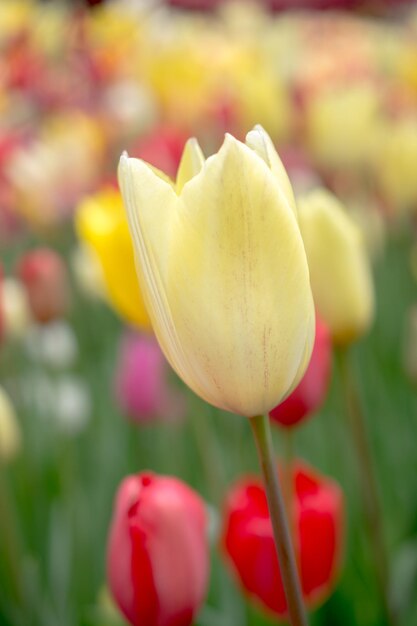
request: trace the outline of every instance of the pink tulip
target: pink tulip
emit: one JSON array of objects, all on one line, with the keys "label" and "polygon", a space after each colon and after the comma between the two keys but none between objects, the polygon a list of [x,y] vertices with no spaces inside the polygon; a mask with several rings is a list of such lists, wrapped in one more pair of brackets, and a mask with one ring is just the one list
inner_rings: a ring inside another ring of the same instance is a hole
[{"label": "pink tulip", "polygon": [[121,610],[132,626],[190,626],[205,597],[209,567],[206,534],[206,517],[204,504],[199,495],[178,479],[146,473],[130,476],[123,480],[118,491],[108,544],[107,567],[109,585],[115,600]]},{"label": "pink tulip", "polygon": [[121,408],[132,420],[139,422],[147,422],[159,418],[170,420],[175,420],[185,413],[185,402],[180,392],[171,388],[168,383],[169,367],[154,337],[128,332],[122,339],[115,379],[116,397]]}]

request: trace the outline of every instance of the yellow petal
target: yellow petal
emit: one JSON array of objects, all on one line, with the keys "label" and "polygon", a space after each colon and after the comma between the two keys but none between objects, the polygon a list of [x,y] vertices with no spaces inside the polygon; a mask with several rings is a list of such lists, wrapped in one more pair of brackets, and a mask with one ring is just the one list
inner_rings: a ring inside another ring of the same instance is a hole
[{"label": "yellow petal", "polygon": [[291,184],[286,171],[272,141],[269,136],[259,124],[254,129],[249,132],[246,137],[246,144],[262,158],[271,170],[273,174],[277,179],[295,215],[297,214],[296,204]]},{"label": "yellow petal", "polygon": [[192,138],[186,142],[178,170],[176,185],[176,189],[178,194],[181,192],[186,182],[192,179],[195,175],[199,173],[205,161],[203,153],[196,139]]},{"label": "yellow petal", "polygon": [[206,161],[200,173],[185,185],[179,198],[139,160],[122,158],[119,176],[137,254],[139,273],[156,335],[172,367],[196,393],[218,407],[247,416],[269,412],[287,393],[312,347],[314,313],[305,252],[296,220],[278,180],[260,157],[245,145],[227,136],[220,151]]},{"label": "yellow petal", "polygon": [[336,198],[324,190],[316,190],[299,199],[299,219],[310,269],[312,289],[318,311],[329,327],[335,342],[341,344],[350,343],[363,334],[369,326],[373,318],[374,306],[373,284],[369,261],[367,257],[360,231]]}]

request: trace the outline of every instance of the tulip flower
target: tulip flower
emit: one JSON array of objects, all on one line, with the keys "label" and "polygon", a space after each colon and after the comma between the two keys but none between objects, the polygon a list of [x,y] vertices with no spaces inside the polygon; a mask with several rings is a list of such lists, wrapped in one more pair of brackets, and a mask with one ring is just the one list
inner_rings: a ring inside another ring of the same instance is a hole
[{"label": "tulip flower", "polygon": [[359,167],[364,165],[370,157],[377,134],[380,108],[379,94],[376,88],[367,84],[352,85],[348,88],[326,89],[321,91],[309,102],[306,116],[307,122],[307,141],[314,156],[320,164],[328,168],[341,167]]},{"label": "tulip flower", "polygon": [[20,429],[12,402],[4,389],[0,386],[0,464],[5,464],[13,460],[19,451],[21,446],[21,436]]},{"label": "tulip flower", "polygon": [[183,399],[179,393],[169,387],[168,382],[168,366],[160,349],[155,339],[150,336],[142,336],[129,332],[124,336],[121,344],[115,379],[116,393],[119,405],[130,418],[139,423],[151,421],[157,418],[169,420],[174,420],[184,413],[185,407]]},{"label": "tulip flower", "polygon": [[107,568],[109,585],[115,600],[124,615],[132,626],[190,626],[205,597],[209,567],[206,531],[206,517],[204,504],[198,494],[178,479],[146,473],[125,477],[119,488],[108,542]]},{"label": "tulip flower", "polygon": [[319,409],[325,400],[329,385],[331,376],[332,347],[330,334],[327,327],[320,319],[316,317],[316,329],[314,346],[309,365],[302,379],[294,391],[280,404],[272,410],[269,414],[273,421],[284,427],[291,427],[296,425]]},{"label": "tulip flower", "polygon": [[86,197],[79,205],[76,216],[76,227],[78,235],[85,244],[90,247],[101,265],[105,286],[110,303],[123,319],[137,327],[146,329],[150,328],[150,323],[136,277],[133,247],[130,238],[127,221],[124,213],[121,197],[117,190],[110,188],[101,191],[95,195]]},{"label": "tulip flower", "polygon": [[[291,490],[294,496],[292,511],[293,531],[297,547],[301,581],[304,599],[308,607],[314,608],[324,601],[331,593],[340,570],[344,539],[344,511],[343,494],[337,483],[321,475],[302,462],[296,461],[291,474]],[[227,498],[224,516],[222,543],[226,554],[231,563],[241,585],[249,596],[259,601],[269,611],[281,619],[286,619],[287,607],[278,562],[274,548],[273,536],[264,489],[256,478],[248,478],[236,484],[231,490]]]},{"label": "tulip flower", "polygon": [[25,286],[32,315],[40,323],[45,323],[65,315],[69,305],[69,286],[66,267],[61,257],[53,249],[43,248],[38,248],[23,255],[18,264],[18,274],[20,279]]},{"label": "tulip flower", "polygon": [[306,257],[296,215],[294,199],[288,177],[268,135],[258,126],[248,134],[245,145],[228,134],[219,152],[205,161],[195,139],[187,143],[179,169],[176,185],[143,161],[122,156],[119,169],[119,180],[135,247],[140,284],[157,338],[168,361],[180,377],[201,397],[217,407],[246,416],[266,414],[299,382],[308,364],[314,338],[314,311]]},{"label": "tulip flower", "polygon": [[359,229],[346,212],[335,196],[325,190],[317,189],[299,199],[299,221],[308,260],[315,303],[319,314],[329,327],[334,343],[341,345],[346,345],[358,339],[369,327],[372,321],[374,312],[374,292],[370,264]]},{"label": "tulip flower", "polygon": [[2,312],[4,328],[4,336],[12,338],[21,338],[27,331],[31,322],[30,308],[26,291],[21,282],[13,278],[7,277],[3,279],[2,288],[2,298],[0,304],[2,308]]},{"label": "tulip flower", "polygon": [[374,154],[373,163],[373,169],[384,200],[398,213],[410,210],[416,211],[417,205],[417,179],[415,175],[415,164],[417,157],[417,120],[413,117],[396,120],[387,120],[382,124]]}]

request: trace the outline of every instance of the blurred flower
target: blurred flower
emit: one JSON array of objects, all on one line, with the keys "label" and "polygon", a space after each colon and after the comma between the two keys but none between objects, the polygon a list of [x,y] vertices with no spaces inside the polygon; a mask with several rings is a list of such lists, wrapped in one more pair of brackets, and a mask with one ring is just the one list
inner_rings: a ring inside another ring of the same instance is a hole
[{"label": "blurred flower", "polygon": [[60,431],[69,436],[76,436],[86,428],[91,416],[91,395],[88,387],[81,377],[73,375],[66,375],[54,380],[54,405],[51,409],[51,413],[55,420]]},{"label": "blurred flower", "polygon": [[196,492],[178,479],[146,473],[125,477],[119,488],[109,537],[107,563],[108,581],[114,597],[122,612],[133,626],[190,626],[205,597],[209,568],[206,532],[206,516],[203,502]]},{"label": "blurred flower", "polygon": [[55,430],[67,436],[76,436],[84,430],[91,417],[91,395],[88,387],[81,377],[71,374],[66,374],[55,376],[51,376],[42,371],[38,370],[26,377],[23,382],[23,392],[25,401],[33,413],[50,424]]},{"label": "blurred flower", "polygon": [[396,212],[412,210],[417,213],[417,179],[415,165],[417,161],[417,116],[404,119],[385,121],[381,129],[374,154],[374,169],[376,177],[382,196]]},{"label": "blurred flower", "polygon": [[4,333],[6,337],[15,338],[21,338],[27,331],[31,323],[31,317],[28,299],[26,291],[21,282],[12,278],[4,278],[2,285],[2,297],[1,301],[4,327]]},{"label": "blurred flower", "polygon": [[136,275],[133,248],[121,197],[118,191],[109,187],[92,196],[85,197],[77,208],[76,219],[76,227],[78,235],[85,244],[90,247],[101,265],[108,298],[115,310],[128,322],[140,328],[150,329],[150,323],[139,287]]},{"label": "blurred flower", "polygon": [[66,267],[63,260],[59,254],[53,250],[45,247],[32,250],[27,252],[20,258],[17,269],[18,276],[26,288],[29,303],[33,317],[40,323],[46,323],[63,316],[68,312],[70,298],[68,277]]},{"label": "blurred flower", "polygon": [[32,326],[26,336],[25,343],[28,352],[33,360],[44,365],[59,369],[64,369],[72,366],[78,355],[78,346],[76,337],[71,327],[65,321],[54,321],[44,326]]},{"label": "blurred flower", "polygon": [[269,413],[272,420],[285,427],[292,427],[319,410],[326,397],[331,376],[332,347],[330,333],[325,324],[316,316],[316,329],[314,346],[310,362],[304,375],[297,387],[286,399]]},{"label": "blurred flower", "polygon": [[322,90],[309,101],[306,114],[307,132],[307,142],[314,156],[322,166],[327,168],[361,166],[368,162],[374,147],[378,127],[380,106],[377,89],[370,84],[363,84],[344,86]]},{"label": "blurred flower", "polygon": [[381,209],[368,196],[363,198],[353,199],[348,201],[349,213],[359,228],[362,234],[365,246],[371,261],[376,262],[383,256],[386,242],[387,228]]},{"label": "blurred flower", "polygon": [[79,287],[87,297],[102,299],[106,298],[106,290],[102,267],[99,259],[93,248],[81,243],[74,248],[71,257],[71,267],[77,283]]},{"label": "blurred flower", "polygon": [[417,305],[415,304],[408,309],[403,334],[403,361],[404,369],[411,382],[417,385]]},{"label": "blurred flower", "polygon": [[8,463],[13,460],[19,451],[21,446],[21,436],[19,424],[11,401],[8,395],[4,389],[0,386],[0,464]]},{"label": "blurred flower", "polygon": [[299,221],[309,265],[313,294],[318,313],[328,326],[335,344],[345,344],[355,341],[369,328],[374,316],[374,293],[372,275],[360,232],[335,196],[323,189],[318,189],[298,199]]},{"label": "blurred flower", "polygon": [[269,137],[260,127],[247,134],[247,146],[228,135],[220,151],[205,162],[196,140],[187,143],[177,178],[177,190],[143,161],[122,157],[119,170],[120,183],[127,208],[138,261],[138,270],[156,335],[169,362],[181,378],[202,398],[223,409],[249,416],[267,413],[301,378],[308,363],[314,338],[314,310],[305,253],[295,214],[295,205],[289,180]]},{"label": "blurred flower", "polygon": [[131,147],[129,151],[132,157],[140,158],[162,171],[172,178],[176,177],[181,158],[187,138],[187,136],[173,126],[169,127],[158,127],[148,134],[141,138]]},{"label": "blurred flower", "polygon": [[45,228],[55,225],[67,217],[80,197],[96,185],[102,164],[104,146],[103,141],[103,134],[98,122],[88,116],[73,112],[56,116],[49,116],[39,137],[27,145],[14,151],[7,165],[6,173],[17,194],[16,210],[33,226]]},{"label": "blurred flower", "polygon": [[115,377],[115,386],[116,394],[120,407],[129,417],[138,422],[144,422],[159,418],[166,420],[174,420],[185,413],[185,402],[180,393],[169,387],[168,382],[168,366],[156,340],[150,336],[141,336],[128,331],[122,339]]},{"label": "blurred flower", "polygon": [[[300,461],[296,461],[291,476],[291,490],[293,494],[292,513],[294,540],[297,547],[301,582],[304,598],[308,607],[312,608],[323,602],[332,592],[341,566],[344,538],[344,517],[343,494],[337,483],[321,475]],[[281,619],[285,619],[287,607],[273,536],[265,492],[259,480],[248,478],[234,485],[227,498],[224,516],[223,537],[223,547],[235,570],[241,585],[250,596],[260,601],[263,606]]]}]

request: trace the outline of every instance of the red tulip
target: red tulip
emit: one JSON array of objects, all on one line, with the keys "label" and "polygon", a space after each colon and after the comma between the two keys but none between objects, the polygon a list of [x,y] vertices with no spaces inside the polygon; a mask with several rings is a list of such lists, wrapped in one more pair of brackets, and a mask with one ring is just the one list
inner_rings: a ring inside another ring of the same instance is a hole
[{"label": "red tulip", "polygon": [[109,585],[115,599],[123,614],[133,626],[190,626],[205,597],[208,574],[208,549],[206,537],[206,518],[204,504],[199,495],[178,479],[145,473],[125,478],[119,488],[109,537],[107,563]]},{"label": "red tulip", "polygon": [[294,391],[280,404],[269,413],[272,420],[285,427],[292,427],[318,410],[325,400],[330,382],[331,373],[332,347],[330,334],[325,324],[316,317],[316,331],[314,347],[309,365],[302,379]]},{"label": "red tulip", "polygon": [[61,317],[66,313],[69,303],[69,287],[66,268],[62,258],[53,250],[46,248],[38,248],[27,253],[21,258],[17,270],[19,278],[24,284],[26,289],[31,310],[34,317],[39,323],[45,323]]},{"label": "red tulip", "polygon": [[[296,461],[291,477],[293,498],[292,525],[299,565],[302,589],[306,604],[310,609],[325,600],[331,592],[340,568],[344,534],[344,512],[342,492],[338,484],[314,471],[302,462]],[[270,611],[282,619],[286,616],[287,606],[275,548],[265,492],[261,482],[254,477],[238,482],[230,492],[226,504],[222,542],[227,555],[233,565],[243,589]]]}]

